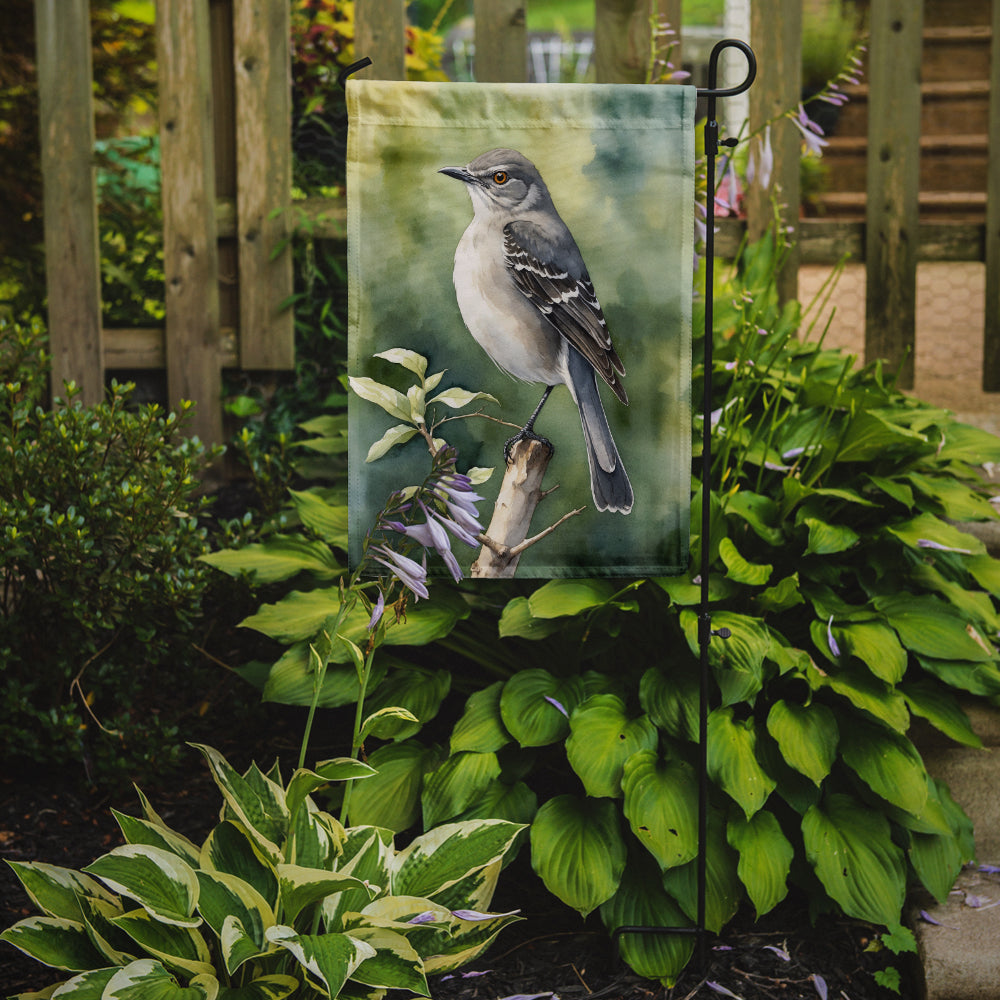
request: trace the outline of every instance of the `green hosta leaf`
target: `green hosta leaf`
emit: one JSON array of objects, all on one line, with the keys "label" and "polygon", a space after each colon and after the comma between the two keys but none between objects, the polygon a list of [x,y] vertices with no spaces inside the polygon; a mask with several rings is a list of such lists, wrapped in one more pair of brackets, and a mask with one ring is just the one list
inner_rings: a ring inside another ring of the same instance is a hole
[{"label": "green hosta leaf", "polygon": [[272,864],[255,843],[243,825],[230,821],[224,821],[216,826],[201,848],[200,868],[208,872],[219,872],[232,875],[249,884],[273,907],[277,904],[277,876]]},{"label": "green hosta leaf", "polygon": [[977,466],[985,462],[1000,462],[997,435],[983,429],[954,421],[949,421],[944,434],[944,439],[937,454],[937,459],[944,462],[957,461]]},{"label": "green hosta leaf", "polygon": [[414,722],[402,718],[392,719],[386,718],[380,723],[379,738],[386,739],[404,740],[416,734],[422,725],[435,717],[443,700],[450,690],[451,674],[443,670],[431,670],[413,667],[393,671],[382,684],[377,687],[366,702],[366,708],[373,712],[388,708],[401,708],[407,710],[414,718]]},{"label": "green hosta leaf", "polygon": [[[722,691],[724,704],[729,705],[744,701],[751,701],[763,685],[763,665],[771,646],[770,635],[765,625],[757,618],[729,612],[717,612],[712,615],[712,626],[715,631],[726,627],[732,633],[728,638],[714,637],[709,645],[708,658]],[[680,614],[680,621],[692,653],[696,657],[700,656],[698,633],[698,617],[694,612],[685,610]]]},{"label": "green hosta leaf", "polygon": [[[706,896],[705,927],[717,934],[735,913],[744,895],[743,887],[737,875],[737,855],[727,844],[724,819],[720,813],[712,811],[708,820],[706,854]],[[686,915],[692,920],[697,920],[698,900],[698,861],[694,860],[684,865],[667,870],[662,877],[664,888],[679,904]]]},{"label": "green hosta leaf", "polygon": [[624,813],[635,836],[656,860],[662,870],[688,863],[698,852],[697,781],[690,766],[678,760],[660,760],[652,749],[635,753],[625,762],[622,783],[624,798]]},{"label": "green hosta leaf", "polygon": [[[223,873],[201,871],[197,873],[200,886],[199,912],[225,946],[224,928],[227,921],[237,921],[239,925],[237,938],[241,940],[250,939],[250,954],[237,954],[232,947],[224,948],[227,970],[232,975],[242,962],[266,950],[264,931],[276,922],[271,906],[252,886],[234,876]],[[229,930],[228,937],[233,938],[233,930]]]},{"label": "green hosta leaf", "polygon": [[[701,599],[701,585],[683,576],[654,578],[653,582],[667,593],[673,603],[684,608],[699,604]],[[723,601],[738,591],[738,585],[724,575],[716,573],[709,576],[709,598],[711,602]]]},{"label": "green hosta leaf", "polygon": [[220,753],[205,745],[192,744],[204,754],[212,772],[214,779],[228,806],[249,832],[268,859],[275,863],[281,855],[278,846],[287,832],[288,814],[283,789],[275,783],[263,777],[255,784],[235,771]]},{"label": "green hosta leaf", "polygon": [[968,716],[952,693],[941,685],[931,680],[917,680],[903,683],[900,689],[911,712],[925,719],[950,738],[963,745],[976,748],[983,746],[982,741],[973,729]]},{"label": "green hosta leaf", "polygon": [[640,705],[656,725],[673,737],[682,740],[697,741],[699,729],[699,678],[692,665],[685,661],[675,661],[669,673],[658,667],[651,667],[643,675],[640,682],[639,695]]},{"label": "green hosta leaf", "polygon": [[878,795],[907,812],[919,815],[927,800],[927,775],[919,754],[906,736],[855,718],[851,720],[849,736],[841,742],[840,753],[847,764]]},{"label": "green hosta leaf", "polygon": [[478,871],[499,862],[510,848],[522,827],[502,820],[477,820],[443,825],[418,836],[393,859],[392,893],[435,899],[445,890]]},{"label": "green hosta leaf", "polygon": [[837,456],[837,462],[858,462],[869,461],[879,457],[891,448],[926,444],[926,439],[923,435],[893,423],[870,410],[862,410],[855,416],[842,440]]},{"label": "green hosta leaf", "polygon": [[1000,619],[990,594],[970,588],[947,578],[927,561],[913,568],[911,575],[913,583],[919,585],[912,589],[924,589],[936,593],[968,619],[983,628],[987,634],[996,635],[1000,630]]},{"label": "green hosta leaf", "polygon": [[460,752],[452,755],[436,770],[426,776],[421,800],[425,828],[429,828],[456,817],[471,805],[500,774],[501,769],[495,753]]},{"label": "green hosta leaf", "polygon": [[585,916],[617,892],[626,863],[626,848],[622,838],[615,804],[605,799],[581,799],[566,794],[547,800],[538,811],[530,833],[532,865],[550,892]]},{"label": "green hosta leaf", "polygon": [[[263,687],[262,700],[283,704],[309,706],[317,696],[315,690],[317,677],[312,663],[309,644],[303,641],[290,646],[271,667]],[[353,666],[343,667],[331,664],[324,674],[317,701],[317,707],[334,708],[356,702],[359,694],[359,684],[357,674]],[[376,686],[385,676],[386,666],[385,657],[376,657],[369,682],[370,687]],[[343,648],[343,644],[337,644],[334,649]]]},{"label": "green hosta leaf", "polygon": [[517,673],[505,683],[500,700],[501,716],[505,727],[523,747],[548,745],[564,738],[569,730],[569,716],[583,698],[584,694],[582,680],[578,677],[559,679],[543,669],[529,669]]},{"label": "green hosta leaf", "polygon": [[498,681],[476,692],[468,698],[463,714],[454,727],[451,738],[450,747],[452,754],[461,751],[495,752],[512,740],[503,724],[500,709],[500,697],[503,687],[503,681]]},{"label": "green hosta leaf", "polygon": [[304,908],[329,896],[350,889],[366,889],[361,880],[341,872],[325,871],[295,865],[279,864],[277,868],[278,873],[283,915],[288,920],[294,921]]},{"label": "green hosta leaf", "polygon": [[733,718],[733,708],[713,709],[708,718],[708,772],[712,780],[739,804],[748,818],[760,809],[776,785],[775,781],[766,773],[757,761],[756,752],[757,737],[753,717],[740,722]]},{"label": "green hosta leaf", "polygon": [[573,711],[570,722],[571,733],[566,742],[566,754],[570,765],[581,780],[588,796],[616,798],[621,796],[622,771],[626,760],[638,750],[654,750],[658,741],[658,734],[655,724],[645,715],[635,719],[628,719],[623,701],[617,695],[592,695]]},{"label": "green hosta leaf", "polygon": [[79,921],[84,917],[78,897],[89,896],[113,903],[116,899],[96,879],[71,869],[38,862],[7,861],[36,907],[48,916],[65,918],[74,921]]},{"label": "green hosta leaf", "polygon": [[864,476],[870,483],[883,492],[896,502],[908,509],[912,509],[914,502],[913,490],[903,482],[889,478],[871,475]]},{"label": "green hosta leaf", "polygon": [[808,543],[804,554],[827,555],[839,553],[847,550],[857,543],[860,536],[849,526],[831,524],[815,518],[807,517],[803,519],[808,529]]},{"label": "green hosta leaf", "polygon": [[945,903],[965,860],[957,838],[952,834],[930,834],[915,832],[910,834],[909,859],[921,882],[939,903]]},{"label": "green hosta leaf", "polygon": [[886,530],[898,538],[906,545],[916,550],[926,547],[920,543],[930,542],[937,546],[977,555],[985,554],[985,546],[983,542],[929,513],[923,513],[905,522],[887,526]]},{"label": "green hosta leaf", "polygon": [[834,713],[827,707],[817,702],[804,706],[778,699],[773,705],[768,715],[767,728],[780,747],[782,756],[789,765],[808,777],[818,786],[830,772],[836,757],[839,733]]},{"label": "green hosta leaf", "polygon": [[136,901],[154,918],[168,924],[184,927],[195,927],[202,921],[195,913],[199,892],[198,880],[191,866],[171,852],[142,844],[129,844],[114,849],[88,866],[85,871],[98,877],[112,890]]},{"label": "green hosta leaf", "polygon": [[373,987],[388,989],[403,989],[422,996],[430,996],[421,957],[403,935],[385,928],[360,926],[351,930],[351,936],[372,946],[375,950],[375,955],[365,960],[351,975],[352,980]]},{"label": "green hosta leaf", "polygon": [[825,687],[845,698],[858,708],[863,709],[898,732],[905,732],[909,724],[909,714],[901,694],[888,685],[872,676],[868,670],[848,666],[839,668],[834,673],[823,674],[813,666],[807,673],[807,678],[814,689]]},{"label": "green hosta leaf", "polygon": [[498,628],[499,638],[516,637],[535,640],[542,639],[559,631],[564,626],[557,620],[537,618],[532,615],[527,597],[518,597],[509,601],[502,612]]},{"label": "green hosta leaf", "polygon": [[956,661],[940,660],[930,657],[918,656],[917,659],[923,670],[950,686],[976,695],[989,696],[1000,695],[1000,669],[991,662],[975,663],[967,661]]},{"label": "green hosta leaf", "polygon": [[473,392],[457,387],[452,387],[427,400],[427,405],[441,403],[453,409],[461,408],[475,401],[482,400],[498,404],[498,400],[490,394],[485,392]]},{"label": "green hosta leaf", "polygon": [[767,583],[773,571],[773,564],[759,564],[751,563],[742,556],[733,542],[727,536],[719,541],[719,555],[728,570],[727,575],[734,582],[750,586],[762,586]]},{"label": "green hosta leaf", "polygon": [[1000,560],[987,554],[977,556],[963,560],[965,567],[980,586],[994,596],[1000,596]]},{"label": "green hosta leaf", "polygon": [[290,976],[278,974],[273,974],[260,977],[245,985],[238,987],[224,987],[219,994],[218,1000],[284,1000],[292,995],[300,984],[299,980]]},{"label": "green hosta leaf", "polygon": [[842,651],[856,657],[866,664],[873,675],[891,685],[897,684],[905,674],[907,663],[907,654],[893,630],[877,622],[858,622],[833,627],[834,635]]},{"label": "green hosta leaf", "polygon": [[779,903],[788,894],[787,880],[795,850],[783,833],[775,815],[763,809],[751,818],[736,817],[729,822],[727,829],[727,841],[739,854],[737,873],[755,908],[758,919]]},{"label": "green hosta leaf", "polygon": [[754,598],[757,607],[764,613],[778,613],[789,609],[805,602],[800,590],[799,575],[797,572],[789,576],[785,577],[773,586],[766,589]]},{"label": "green hosta leaf", "polygon": [[38,961],[50,967],[71,971],[80,971],[103,966],[106,962],[94,947],[82,923],[64,918],[35,916],[20,921],[0,933],[0,940],[7,942]]},{"label": "green hosta leaf", "polygon": [[347,542],[348,509],[346,505],[330,503],[319,493],[311,490],[299,491],[288,489],[294,507],[302,523],[322,539],[326,543],[346,550]]},{"label": "green hosta leaf", "polygon": [[161,961],[170,968],[179,970],[188,975],[209,975],[213,973],[210,954],[205,940],[199,932],[193,928],[166,924],[149,915],[145,910],[138,909],[112,918],[112,923],[123,931],[148,953]]},{"label": "green hosta leaf", "polygon": [[313,541],[297,536],[272,535],[263,543],[252,543],[236,550],[223,550],[198,557],[203,561],[232,576],[249,575],[256,584],[266,584],[286,580],[300,573],[308,573],[321,580],[329,580],[345,572],[325,542]]},{"label": "green hosta leaf", "polygon": [[402,366],[415,374],[423,381],[427,367],[427,358],[412,350],[401,348],[392,348],[372,355],[374,356]]},{"label": "green hosta leaf", "polygon": [[758,537],[773,547],[780,547],[784,540],[779,507],[771,497],[745,490],[740,490],[725,499],[725,511],[727,515],[734,515],[748,524]]},{"label": "green hosta leaf", "polygon": [[298,935],[291,926],[278,925],[268,929],[267,936],[270,942],[289,951],[314,980],[321,984],[328,992],[331,997],[338,996],[344,985],[363,961],[375,957],[376,951],[370,944],[342,933],[334,933],[318,935]]},{"label": "green hosta leaf", "polygon": [[606,580],[568,579],[557,579],[548,582],[535,591],[528,599],[530,611],[535,618],[547,619],[575,615],[607,603],[617,591],[616,586]]},{"label": "green hosta leaf", "polygon": [[192,866],[197,866],[200,849],[187,838],[162,825],[148,820],[135,818],[112,809],[113,814],[127,842],[131,844],[144,844],[162,849],[174,854]]},{"label": "green hosta leaf", "polygon": [[848,916],[888,926],[899,923],[905,892],[905,867],[902,852],[892,841],[889,824],[884,815],[843,794],[832,794],[823,802],[810,808],[803,819],[802,829],[807,858],[827,892],[841,907]]},{"label": "green hosta leaf", "polygon": [[352,788],[350,803],[350,817],[352,825],[371,825],[401,832],[414,824],[420,816],[420,797],[425,773],[436,766],[439,758],[437,752],[414,741],[406,741],[381,747],[369,756],[369,763],[378,771],[376,775]]},{"label": "green hosta leaf", "polygon": [[157,961],[149,959],[140,959],[115,972],[105,987],[101,1000],[216,1000],[219,994],[219,983],[211,974],[201,974],[192,979],[187,987],[180,986],[174,976]]},{"label": "green hosta leaf", "polygon": [[939,505],[944,517],[959,522],[995,519],[996,513],[988,500],[963,483],[950,476],[927,476],[917,473],[909,473],[906,478],[923,495]]},{"label": "green hosta leaf", "polygon": [[[612,933],[619,927],[649,926],[656,927],[685,927],[690,923],[681,909],[662,887],[655,866],[639,857],[629,859],[618,889],[612,897],[600,906],[600,914],[606,928]],[[670,988],[690,960],[694,947],[694,935],[670,934],[647,934],[625,933],[619,939],[620,955],[638,975],[657,980]]]},{"label": "green hosta leaf", "polygon": [[536,794],[523,782],[508,784],[501,780],[497,780],[490,783],[476,800],[456,818],[462,820],[496,818],[515,823],[527,825],[532,822],[538,807]]},{"label": "green hosta leaf", "polygon": [[996,659],[996,652],[971,623],[948,605],[931,596],[887,595],[874,598],[876,609],[884,614],[890,624],[897,632],[904,646],[918,654],[944,660],[965,660],[980,662]]},{"label": "green hosta leaf", "polygon": [[350,388],[361,398],[377,405],[395,418],[408,422],[411,418],[409,403],[406,396],[389,386],[379,383],[369,377],[349,377]]},{"label": "green hosta leaf", "polygon": [[407,442],[415,436],[418,432],[417,428],[410,424],[397,424],[387,430],[379,440],[371,445],[365,459],[366,463],[370,463],[379,459],[389,452],[393,447]]}]

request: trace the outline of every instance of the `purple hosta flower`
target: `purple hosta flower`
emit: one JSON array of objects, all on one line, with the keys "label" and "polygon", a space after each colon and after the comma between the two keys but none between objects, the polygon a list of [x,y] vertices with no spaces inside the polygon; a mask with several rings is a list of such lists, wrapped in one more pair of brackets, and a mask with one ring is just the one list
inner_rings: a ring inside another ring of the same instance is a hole
[{"label": "purple hosta flower", "polygon": [[716,210],[726,214],[732,213],[737,214],[741,193],[739,183],[734,164],[730,156],[723,180],[715,195]]},{"label": "purple hosta flower", "polygon": [[772,952],[785,962],[790,962],[790,954],[785,948],[772,945],[765,945],[763,948]]},{"label": "purple hosta flower", "polygon": [[732,998],[735,1000],[742,1000],[742,998],[724,986],[714,981],[706,981],[705,985],[714,992]]},{"label": "purple hosta flower", "polygon": [[384,612],[385,605],[384,594],[379,589],[378,597],[373,609],[367,628],[369,632],[373,631],[376,627],[381,619]]},{"label": "purple hosta flower", "polygon": [[458,978],[465,979],[477,978],[491,974],[493,970],[485,970],[481,971],[470,971],[445,975],[441,977],[440,982],[444,982],[450,980]]},{"label": "purple hosta flower", "polygon": [[552,705],[563,715],[568,718],[569,714],[566,709],[558,700],[551,696],[545,695],[544,700]]},{"label": "purple hosta flower", "polygon": [[478,922],[490,920],[500,917],[514,916],[520,913],[520,909],[503,913],[489,913],[465,909],[451,910],[452,915],[462,920],[472,922]]},{"label": "purple hosta flower", "polygon": [[822,156],[822,149],[829,143],[821,136],[825,135],[822,128],[809,117],[801,103],[797,114],[790,118],[800,132],[802,136],[808,151],[818,156]]},{"label": "purple hosta flower", "polygon": [[771,141],[771,126],[767,124],[762,137],[758,137],[758,141],[751,146],[747,169],[747,182],[752,185],[756,180],[763,190],[769,188],[774,165],[774,156]]},{"label": "purple hosta flower", "polygon": [[373,546],[370,551],[374,553],[373,559],[390,570],[415,596],[426,598],[430,595],[426,586],[426,567],[408,557],[393,551],[385,546]]},{"label": "purple hosta flower", "polygon": [[988,864],[979,865],[977,870],[983,873],[990,874],[1000,874],[1000,866]]},{"label": "purple hosta flower", "polygon": [[972,555],[972,551],[968,549],[949,546],[929,539],[920,538],[916,541],[918,547],[962,554]]},{"label": "purple hosta flower", "polygon": [[437,918],[435,913],[432,911],[425,911],[409,919],[406,923],[413,925],[419,925],[427,923],[435,922]]},{"label": "purple hosta flower", "polygon": [[835,658],[839,658],[841,655],[841,650],[833,634],[832,629],[833,616],[832,613],[828,620],[827,633],[827,638],[830,651]]},{"label": "purple hosta flower", "polygon": [[813,974],[810,978],[812,979],[814,987],[821,1000],[827,1000],[828,996],[828,987],[823,977],[817,974]]}]

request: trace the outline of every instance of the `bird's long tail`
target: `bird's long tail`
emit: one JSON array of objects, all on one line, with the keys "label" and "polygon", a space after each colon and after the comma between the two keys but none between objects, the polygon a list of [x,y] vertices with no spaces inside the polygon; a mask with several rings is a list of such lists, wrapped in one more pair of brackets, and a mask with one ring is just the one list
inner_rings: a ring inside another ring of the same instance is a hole
[{"label": "bird's long tail", "polygon": [[569,370],[571,378],[567,385],[579,409],[590,469],[592,493],[597,510],[629,514],[634,502],[634,494],[627,474],[613,439],[599,393],[594,368],[574,348],[569,347]]}]

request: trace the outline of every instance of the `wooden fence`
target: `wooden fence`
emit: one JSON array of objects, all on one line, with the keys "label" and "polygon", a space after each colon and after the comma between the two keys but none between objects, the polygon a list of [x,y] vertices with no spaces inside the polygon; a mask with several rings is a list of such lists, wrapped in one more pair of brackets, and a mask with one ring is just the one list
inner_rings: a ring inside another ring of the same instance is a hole
[{"label": "wooden fence", "polygon": [[[166,328],[110,331],[101,327],[87,0],[36,0],[53,385],[74,379],[87,402],[100,399],[107,369],[166,369],[169,401],[188,398],[198,402],[196,433],[206,441],[222,441],[221,369],[276,371],[293,366],[293,316],[281,306],[292,290],[291,254],[276,251],[290,236],[291,172],[289,34],[289,0],[157,0],[157,17],[166,286]],[[919,72],[923,3],[916,0],[871,0],[868,95],[867,210],[864,222],[785,218],[797,233],[797,243],[781,279],[783,295],[794,296],[799,263],[835,262],[848,252],[867,269],[866,357],[883,357],[895,365],[910,351],[903,384],[912,384],[917,261],[985,261],[987,274],[984,343],[984,389],[1000,390],[1000,39],[1000,0],[993,0],[986,223],[921,222],[917,213],[921,90]],[[751,39],[760,67],[750,93],[751,128],[799,102],[802,0],[752,0]],[[597,82],[641,82],[645,75],[651,6],[675,26],[680,24],[681,0],[595,0],[595,62]],[[479,81],[520,81],[526,74],[525,0],[476,0],[476,74]],[[772,218],[771,197],[798,206],[800,135],[789,122],[774,130],[775,170],[768,189],[748,192],[746,223],[726,219],[716,244],[719,255],[732,254],[745,228],[757,236]],[[356,52],[373,58],[368,77],[404,78],[405,0],[356,0]],[[316,237],[343,238],[344,204],[317,200],[298,206]]]}]

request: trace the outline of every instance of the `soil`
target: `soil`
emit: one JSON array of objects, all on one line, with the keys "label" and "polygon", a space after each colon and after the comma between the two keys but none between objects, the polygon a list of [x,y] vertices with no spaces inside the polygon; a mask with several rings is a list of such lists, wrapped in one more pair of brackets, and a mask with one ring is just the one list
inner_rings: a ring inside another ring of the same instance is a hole
[{"label": "soil", "polygon": [[[490,950],[469,968],[447,978],[431,977],[434,1000],[494,1000],[511,997],[635,1000],[686,1000],[732,996],[752,1000],[830,997],[840,1000],[885,1000],[893,995],[875,984],[874,973],[892,964],[903,974],[901,996],[916,996],[910,968],[884,951],[866,950],[876,938],[871,927],[855,921],[826,917],[811,926],[803,900],[788,900],[757,924],[749,913],[740,913],[720,937],[706,936],[703,970],[695,959],[672,990],[637,976],[619,961],[595,914],[585,922],[547,893],[522,855],[502,876],[493,908],[503,911],[519,908],[526,919],[502,932]],[[134,791],[106,795],[56,775],[26,777],[10,775],[0,779],[0,859],[36,860],[78,869],[123,841],[110,808],[136,815],[140,812]],[[220,799],[206,769],[192,751],[192,767],[148,793],[154,806],[168,824],[199,842],[215,822]],[[40,989],[65,977],[0,943],[0,995]],[[0,866],[0,928],[33,914],[32,906],[7,865]],[[246,733],[239,739],[218,739],[219,748],[237,765],[248,761],[252,748]],[[292,747],[292,729],[288,717],[271,718],[266,745]]]}]

